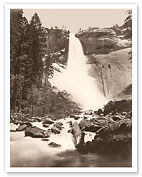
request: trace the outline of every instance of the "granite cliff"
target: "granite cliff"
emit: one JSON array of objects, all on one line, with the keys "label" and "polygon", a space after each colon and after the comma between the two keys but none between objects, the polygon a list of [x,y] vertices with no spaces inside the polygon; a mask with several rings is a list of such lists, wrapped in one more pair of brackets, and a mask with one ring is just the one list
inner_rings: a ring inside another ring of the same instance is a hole
[{"label": "granite cliff", "polygon": [[[89,75],[93,77],[97,80],[98,86],[105,96],[109,98],[115,98],[120,96],[120,93],[130,85],[132,81],[131,78],[132,65],[130,57],[132,49],[131,48],[131,38],[126,39],[123,33],[119,34],[114,31],[113,29],[105,28],[101,29],[97,28],[92,28],[94,29],[90,29],[83,31],[82,31],[76,34],[76,37],[78,37],[82,45],[84,53],[88,59],[87,63],[89,67]],[[122,93],[121,96],[122,98]]]}]

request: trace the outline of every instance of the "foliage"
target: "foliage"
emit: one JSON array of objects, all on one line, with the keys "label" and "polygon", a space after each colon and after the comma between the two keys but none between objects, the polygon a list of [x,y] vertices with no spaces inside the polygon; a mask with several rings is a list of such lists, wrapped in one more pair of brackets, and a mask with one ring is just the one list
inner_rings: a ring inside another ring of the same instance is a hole
[{"label": "foliage", "polygon": [[10,77],[11,86],[10,84],[11,113],[15,112],[21,114],[22,113],[30,115],[44,116],[48,114],[52,117],[59,118],[69,115],[71,113],[80,111],[79,106],[72,102],[69,96],[66,92],[60,92],[57,88],[53,88],[49,82],[48,79],[52,77],[54,73],[53,63],[59,61],[59,57],[67,53],[68,47],[68,36],[69,32],[64,29],[60,29],[57,27],[50,29],[42,27],[41,21],[37,13],[34,14],[29,23],[25,17],[22,9],[12,9],[10,15],[10,72],[11,70]]},{"label": "foliage", "polygon": [[128,15],[124,21],[123,29],[124,27],[125,29],[124,33],[125,37],[126,38],[132,38],[132,10],[129,10],[127,11]]}]

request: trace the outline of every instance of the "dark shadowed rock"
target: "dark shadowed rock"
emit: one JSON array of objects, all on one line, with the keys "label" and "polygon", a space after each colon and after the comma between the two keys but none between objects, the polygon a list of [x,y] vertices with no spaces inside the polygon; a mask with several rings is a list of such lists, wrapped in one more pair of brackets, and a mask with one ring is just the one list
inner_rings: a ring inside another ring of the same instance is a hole
[{"label": "dark shadowed rock", "polygon": [[106,104],[104,108],[104,114],[106,115],[110,113],[117,113],[115,112],[119,113],[126,112],[130,112],[132,109],[132,100],[122,100],[118,101],[111,101]]},{"label": "dark shadowed rock", "polygon": [[50,124],[43,124],[43,128],[44,127],[46,128],[50,126]]},{"label": "dark shadowed rock", "polygon": [[68,133],[72,133],[72,129],[70,129],[69,128]]},{"label": "dark shadowed rock", "polygon": [[63,126],[63,123],[61,122],[57,122],[53,125],[56,127],[60,130],[62,130]]},{"label": "dark shadowed rock", "polygon": [[28,127],[32,127],[32,124],[29,122],[23,122],[23,124],[22,122],[16,130],[17,131],[23,131],[27,129]]},{"label": "dark shadowed rock", "polygon": [[43,122],[43,124],[53,124],[54,122],[50,119],[46,118]]},{"label": "dark shadowed rock", "polygon": [[31,127],[33,125],[29,122],[28,121],[20,123],[20,125],[26,124],[28,126],[26,127]]},{"label": "dark shadowed rock", "polygon": [[55,134],[60,134],[60,130],[56,127],[54,125],[51,129],[51,131]]},{"label": "dark shadowed rock", "polygon": [[105,119],[101,119],[97,118],[99,119],[86,120],[86,119],[81,120],[79,126],[80,124],[81,130],[87,131],[94,132],[95,132],[100,129],[103,125],[107,124],[107,121]]},{"label": "dark shadowed rock", "polygon": [[22,131],[26,130],[27,126],[26,124],[22,124],[24,125],[20,125],[16,130],[17,131]]},{"label": "dark shadowed rock", "polygon": [[35,126],[33,127],[28,128],[25,132],[25,136],[30,136],[34,138],[44,138],[49,137],[49,135],[46,131]]},{"label": "dark shadowed rock", "polygon": [[43,138],[42,141],[49,141],[49,139],[47,139]]},{"label": "dark shadowed rock", "polygon": [[48,144],[50,146],[54,148],[59,147],[61,147],[61,145],[54,142],[52,142]]},{"label": "dark shadowed rock", "polygon": [[102,109],[98,109],[97,114],[99,115],[103,114],[103,113]]},{"label": "dark shadowed rock", "polygon": [[80,119],[80,117],[81,116],[72,114],[71,113],[70,118],[74,118],[76,120]]}]

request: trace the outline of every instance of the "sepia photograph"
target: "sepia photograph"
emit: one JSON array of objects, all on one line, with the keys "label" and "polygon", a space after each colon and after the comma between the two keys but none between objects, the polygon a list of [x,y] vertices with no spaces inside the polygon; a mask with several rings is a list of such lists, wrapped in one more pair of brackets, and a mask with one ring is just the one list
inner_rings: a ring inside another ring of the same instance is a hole
[{"label": "sepia photograph", "polygon": [[136,116],[136,84],[134,84],[136,79],[136,65],[137,61],[136,54],[136,37],[137,26],[133,26],[136,22],[136,6],[130,5],[89,5],[50,5],[35,5],[30,5],[8,6],[6,12],[8,36],[9,44],[9,48],[7,48],[9,68],[9,111],[7,119],[8,126],[6,127],[8,148],[7,154],[9,162],[9,169],[31,168],[50,169],[58,168],[79,167],[97,169],[101,172],[103,168],[120,168],[131,169],[136,159],[136,142],[133,149],[133,140],[135,143],[137,138],[136,131]]}]

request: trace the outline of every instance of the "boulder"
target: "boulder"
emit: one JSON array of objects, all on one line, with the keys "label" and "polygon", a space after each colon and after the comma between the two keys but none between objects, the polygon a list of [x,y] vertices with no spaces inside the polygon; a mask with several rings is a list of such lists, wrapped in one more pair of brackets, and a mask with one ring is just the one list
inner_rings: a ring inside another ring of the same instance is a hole
[{"label": "boulder", "polygon": [[103,113],[102,109],[98,109],[97,114],[99,115],[103,114]]},{"label": "boulder", "polygon": [[72,133],[72,129],[70,129],[69,128],[68,133]]},{"label": "boulder", "polygon": [[92,110],[89,110],[85,111],[84,115],[91,115],[95,112]]},{"label": "boulder", "polygon": [[110,101],[105,105],[104,110],[104,114],[106,115],[110,113],[114,113],[112,114],[116,113],[129,112],[132,110],[132,100],[131,99],[129,100],[124,100],[114,101]]},{"label": "boulder", "polygon": [[47,128],[47,126],[48,128],[50,124],[43,124],[43,127]]},{"label": "boulder", "polygon": [[61,145],[54,142],[52,142],[48,144],[50,146],[54,148],[59,147],[61,147]]},{"label": "boulder", "polygon": [[79,124],[81,128],[81,130],[92,132],[96,132],[98,130],[102,127],[102,124],[106,124],[106,122],[102,119],[101,118],[99,122],[99,119],[94,119],[88,120],[84,119],[82,120],[81,120]]},{"label": "boulder", "polygon": [[60,130],[56,127],[54,125],[51,129],[51,131],[55,134],[60,134]]},{"label": "boulder", "polygon": [[75,145],[76,147],[79,143],[80,145],[80,142],[82,134],[81,130],[77,122],[78,121],[75,121],[72,126],[72,133],[75,139],[75,143],[74,141]]},{"label": "boulder", "polygon": [[57,127],[60,126],[60,127],[64,124],[61,122],[55,122],[55,124],[53,124]]},{"label": "boulder", "polygon": [[28,121],[20,123],[19,127],[15,130],[17,131],[23,131],[27,129],[28,127],[32,127],[32,124],[29,122]]},{"label": "boulder", "polygon": [[53,125],[56,127],[60,130],[62,130],[63,126],[62,128],[63,124],[64,123],[58,122],[57,122]]},{"label": "boulder", "polygon": [[80,117],[81,116],[72,114],[71,113],[70,118],[74,118],[76,120],[80,119]]},{"label": "boulder", "polygon": [[53,124],[54,123],[51,119],[47,118],[43,121],[43,124]]},{"label": "boulder", "polygon": [[47,133],[48,132],[35,126],[33,127],[27,128],[25,132],[25,136],[29,136],[35,138],[45,138],[49,137],[49,134]]},{"label": "boulder", "polygon": [[24,125],[20,125],[16,130],[17,131],[22,131],[26,130],[27,126],[27,124],[22,124]]},{"label": "boulder", "polygon": [[49,139],[43,138],[42,141],[49,141]]}]

